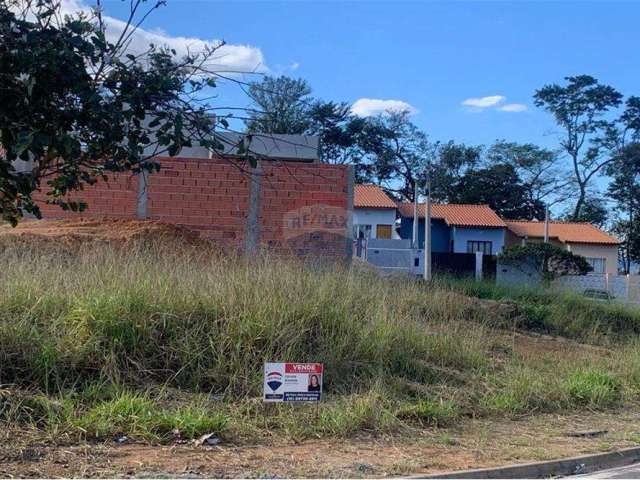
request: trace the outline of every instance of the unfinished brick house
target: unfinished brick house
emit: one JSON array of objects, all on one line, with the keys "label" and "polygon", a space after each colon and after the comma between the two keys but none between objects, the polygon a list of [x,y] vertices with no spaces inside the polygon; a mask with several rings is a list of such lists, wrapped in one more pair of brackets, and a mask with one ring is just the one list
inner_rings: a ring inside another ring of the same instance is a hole
[{"label": "unfinished brick house", "polygon": [[149,219],[181,225],[194,230],[229,249],[239,250],[250,254],[261,248],[303,256],[327,256],[346,259],[351,257],[351,213],[353,209],[353,167],[319,163],[318,138],[287,135],[271,135],[252,140],[251,151],[258,160],[257,168],[252,168],[247,159],[237,153],[236,140],[220,155],[199,147],[184,149],[178,157],[156,157],[162,169],[157,173],[143,175],[121,174],[112,176],[109,182],[101,182],[76,195],[89,205],[83,213],[65,212],[58,207],[41,203],[43,218],[108,217]]}]

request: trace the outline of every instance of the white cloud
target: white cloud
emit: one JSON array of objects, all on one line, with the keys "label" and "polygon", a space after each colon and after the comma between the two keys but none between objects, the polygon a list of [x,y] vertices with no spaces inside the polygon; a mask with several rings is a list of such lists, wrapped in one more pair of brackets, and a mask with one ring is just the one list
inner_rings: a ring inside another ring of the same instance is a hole
[{"label": "white cloud", "polygon": [[[171,36],[161,30],[150,31],[140,28],[131,36],[128,50],[132,53],[142,53],[153,43],[157,46],[166,46],[175,50],[180,57],[189,53],[193,54],[202,52],[207,48],[217,48],[215,54],[208,60],[207,67],[211,70],[219,73],[230,72],[238,72],[242,73],[263,72],[267,70],[262,52],[259,48],[247,45],[227,44],[222,46],[220,40],[178,36]],[[103,15],[108,39],[114,41],[118,38],[125,26],[125,22],[116,18]],[[80,11],[89,12],[91,8],[82,0],[62,0],[61,8],[62,14],[72,14]]]},{"label": "white cloud", "polygon": [[499,107],[498,109],[502,111],[509,112],[522,112],[527,110],[528,108],[526,105],[517,103],[513,103],[511,104],[506,104]]},{"label": "white cloud", "polygon": [[387,100],[379,99],[361,98],[352,104],[351,108],[351,112],[355,115],[362,117],[374,116],[380,114],[392,112],[401,112],[405,111],[412,115],[418,113],[418,109],[417,109],[408,103],[400,100]]},{"label": "white cloud", "polygon": [[289,66],[290,70],[295,71],[300,67],[300,63],[298,62],[294,62]]},{"label": "white cloud", "polygon": [[476,98],[469,98],[463,101],[462,105],[481,109],[490,107],[494,107],[506,100],[506,96],[496,95],[488,96]]}]

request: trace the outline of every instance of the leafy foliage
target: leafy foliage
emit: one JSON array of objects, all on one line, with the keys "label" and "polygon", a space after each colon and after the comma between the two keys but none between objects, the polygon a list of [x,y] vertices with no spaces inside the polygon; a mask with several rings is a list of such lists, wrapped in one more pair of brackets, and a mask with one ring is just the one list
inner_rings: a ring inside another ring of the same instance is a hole
[{"label": "leafy foliage", "polygon": [[640,212],[640,143],[631,143],[620,150],[609,169],[612,179],[608,191],[610,196],[615,202],[614,210],[617,215],[617,220],[614,229],[623,241],[621,248],[622,258],[626,273],[630,271],[631,261],[640,262],[640,224],[637,219]]},{"label": "leafy foliage", "polygon": [[592,271],[592,267],[584,257],[575,254],[567,250],[562,249],[549,243],[527,243],[529,244],[512,246],[505,249],[498,257],[499,261],[503,263],[518,266],[524,263],[533,266],[542,275],[544,279],[550,280],[557,277],[570,274],[579,275],[584,275]]},{"label": "leafy foliage", "polygon": [[251,82],[248,89],[248,95],[253,101],[253,108],[245,122],[248,131],[254,133],[265,132],[279,134],[303,134],[309,126],[308,106],[312,89],[304,79],[295,79],[285,76],[274,77],[266,75],[261,81]]},{"label": "leafy foliage", "polygon": [[457,203],[487,204],[502,217],[509,219],[521,219],[544,218],[545,207],[541,201],[530,198],[526,189],[513,166],[509,164],[496,164],[491,166],[470,171],[457,181],[456,196],[452,199]]},{"label": "leafy foliage", "polygon": [[[110,173],[129,171],[134,173],[157,170],[160,166],[152,160],[158,154],[174,155],[197,139],[203,146],[216,147],[210,139],[213,123],[208,112],[208,106],[199,93],[215,86],[215,75],[206,70],[206,62],[217,48],[179,58],[175,51],[151,44],[146,52],[133,54],[128,51],[128,41],[140,22],[136,15],[143,0],[131,0],[131,18],[117,41],[109,41],[99,10],[62,17],[60,2],[49,0],[22,3],[17,0],[0,1],[0,142],[4,149],[0,154],[0,212],[4,220],[14,224],[27,212],[39,217],[39,209],[33,197],[33,192],[42,187],[51,203],[75,210],[82,209],[84,205],[66,198],[69,193],[108,178]],[[159,1],[151,10],[164,3]]]},{"label": "leafy foliage", "polygon": [[565,201],[568,195],[566,179],[562,175],[562,170],[559,166],[559,153],[530,143],[521,144],[514,142],[508,142],[504,140],[499,140],[489,147],[486,157],[489,164],[503,164],[512,166],[520,179],[529,203],[534,204],[543,202],[550,205]]},{"label": "leafy foliage", "polygon": [[576,199],[571,217],[574,221],[580,218],[592,186],[595,180],[612,161],[612,155],[623,143],[628,133],[636,135],[640,124],[640,98],[631,96],[627,101],[625,111],[619,119],[611,119],[610,112],[622,104],[623,95],[611,86],[602,84],[596,79],[587,75],[565,77],[566,85],[550,84],[536,91],[534,97],[536,105],[543,108],[554,116],[557,124],[562,130],[560,145],[571,161],[571,173],[569,177],[576,193]]},{"label": "leafy foliage", "polygon": [[569,209],[563,216],[564,220],[571,221],[590,223],[604,229],[609,217],[609,211],[603,198],[594,195],[586,198],[580,213],[576,218],[573,209]]},{"label": "leafy foliage", "polygon": [[311,97],[312,90],[306,81],[283,76],[275,77],[265,76],[262,80],[250,83],[248,92],[253,101],[253,105],[245,122],[246,127],[249,132],[314,135],[319,137],[321,148],[321,159],[324,163],[337,164],[352,164],[356,166],[356,175],[359,182],[369,179],[364,171],[367,157],[377,149],[380,143],[381,131],[371,120],[353,115],[349,104],[342,102],[325,101]]}]

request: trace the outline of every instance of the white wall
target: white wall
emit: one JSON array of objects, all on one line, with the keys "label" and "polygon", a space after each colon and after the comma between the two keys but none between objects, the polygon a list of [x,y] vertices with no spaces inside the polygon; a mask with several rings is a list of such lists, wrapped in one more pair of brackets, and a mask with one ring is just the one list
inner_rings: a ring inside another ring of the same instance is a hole
[{"label": "white wall", "polygon": [[354,228],[357,225],[371,225],[371,238],[376,239],[376,227],[378,224],[383,225],[392,225],[392,239],[400,239],[395,230],[396,213],[395,209],[354,208],[353,221]]},{"label": "white wall", "polygon": [[597,245],[572,243],[567,245],[567,249],[576,254],[589,258],[606,258],[605,267],[605,273],[612,274],[617,274],[618,270],[618,245]]},{"label": "white wall", "polygon": [[607,291],[617,299],[625,301],[637,297],[637,282],[631,277],[624,275],[610,275],[591,274],[582,276],[574,275],[567,275],[554,280],[553,285],[563,289],[572,291],[582,294],[586,289],[591,289]]}]

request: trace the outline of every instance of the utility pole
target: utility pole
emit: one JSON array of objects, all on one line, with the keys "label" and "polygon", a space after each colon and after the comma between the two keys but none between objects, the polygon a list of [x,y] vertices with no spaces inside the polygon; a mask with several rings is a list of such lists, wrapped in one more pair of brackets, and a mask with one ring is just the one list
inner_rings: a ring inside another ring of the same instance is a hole
[{"label": "utility pole", "polygon": [[544,235],[544,243],[549,243],[549,210],[548,205],[545,205],[545,214]]},{"label": "utility pole", "polygon": [[412,243],[412,248],[417,250],[418,246],[418,185],[417,181],[414,181],[414,205],[413,220]]},{"label": "utility pole", "polygon": [[426,189],[425,212],[425,227],[424,264],[424,281],[431,281],[432,277],[431,246],[431,191],[431,184],[429,168],[427,165],[426,176]]}]

